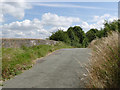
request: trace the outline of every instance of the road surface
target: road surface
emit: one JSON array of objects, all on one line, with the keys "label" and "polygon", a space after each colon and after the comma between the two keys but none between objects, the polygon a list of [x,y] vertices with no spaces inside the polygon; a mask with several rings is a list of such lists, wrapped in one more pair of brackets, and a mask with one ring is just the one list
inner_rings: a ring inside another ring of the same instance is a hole
[{"label": "road surface", "polygon": [[86,65],[89,61],[88,59],[90,56],[90,49],[82,48],[74,48],[70,49],[64,49],[58,50],[47,56],[37,61],[37,63],[29,70],[24,71],[22,74],[18,75],[12,79],[9,80],[3,83],[3,88],[84,88],[85,86],[85,77],[87,72],[85,68],[85,63]]}]

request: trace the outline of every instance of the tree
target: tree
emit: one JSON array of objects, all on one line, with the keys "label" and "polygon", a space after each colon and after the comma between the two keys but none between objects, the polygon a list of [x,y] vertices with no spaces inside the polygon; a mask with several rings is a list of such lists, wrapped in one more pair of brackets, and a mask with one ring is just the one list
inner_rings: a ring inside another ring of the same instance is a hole
[{"label": "tree", "polygon": [[119,30],[118,25],[119,25],[118,20],[115,20],[112,22],[105,21],[104,26],[104,30],[103,28],[104,32],[104,36],[107,36],[108,32],[113,31],[119,31],[118,28]]},{"label": "tree", "polygon": [[58,31],[54,33],[49,37],[50,39],[51,40],[62,41],[66,43],[70,43],[70,40],[67,34],[68,33],[66,33],[62,30],[58,30]]},{"label": "tree", "polygon": [[106,32],[105,31],[101,29],[102,30],[99,30],[96,34],[97,37],[100,38],[105,37],[106,36]]},{"label": "tree", "polygon": [[106,37],[108,32],[113,31],[119,31],[120,33],[120,28],[117,27],[120,27],[120,21],[114,20],[116,21],[111,22],[107,22],[107,20],[104,24],[104,28],[100,28],[102,29],[98,31],[97,29],[91,29],[85,34],[81,27],[79,26],[69,27],[67,31],[66,32],[62,30],[59,30],[51,35],[49,38],[50,38],[50,40],[62,41],[69,44],[73,46],[80,47],[87,47],[88,44],[97,37],[102,38],[102,37]]},{"label": "tree", "polygon": [[86,34],[87,39],[88,37],[88,42],[90,42],[96,38],[98,31],[97,29],[90,29]]},{"label": "tree", "polygon": [[83,46],[84,48],[88,46],[89,42],[88,44],[88,39],[89,38],[85,37],[82,44],[82,48]]},{"label": "tree", "polygon": [[67,33],[72,43],[73,41],[78,42],[79,42],[79,39],[78,38],[73,31],[73,27],[70,27],[67,31]]},{"label": "tree", "polygon": [[115,20],[112,22],[105,21],[104,25],[104,29],[106,29],[108,31],[118,31],[118,20]]},{"label": "tree", "polygon": [[82,44],[85,37],[85,34],[81,27],[77,26],[73,27],[73,30],[75,34],[79,39],[79,43],[81,43]]}]

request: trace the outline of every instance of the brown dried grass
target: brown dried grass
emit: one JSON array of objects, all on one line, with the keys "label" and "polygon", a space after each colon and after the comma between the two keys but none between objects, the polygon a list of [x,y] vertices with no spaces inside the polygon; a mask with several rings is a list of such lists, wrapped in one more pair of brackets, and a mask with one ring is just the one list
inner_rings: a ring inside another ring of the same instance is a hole
[{"label": "brown dried grass", "polygon": [[88,70],[89,76],[88,74],[90,81],[88,87],[95,88],[118,88],[120,84],[120,62],[119,64],[120,60],[120,50],[119,45],[120,47],[120,42],[118,38],[119,38],[120,34],[117,32],[112,32],[110,33],[109,33],[108,37],[105,37],[101,39],[99,39],[92,41],[90,45],[89,44],[89,48],[93,49],[92,50],[92,56],[90,60],[90,64],[89,71]]}]

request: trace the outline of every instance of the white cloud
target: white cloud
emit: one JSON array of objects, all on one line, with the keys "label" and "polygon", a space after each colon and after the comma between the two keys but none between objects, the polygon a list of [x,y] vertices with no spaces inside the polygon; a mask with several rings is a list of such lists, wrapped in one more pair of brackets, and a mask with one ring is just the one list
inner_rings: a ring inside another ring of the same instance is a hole
[{"label": "white cloud", "polygon": [[48,36],[47,34],[49,34],[45,32],[48,32],[42,28],[44,27],[42,26],[40,21],[37,19],[35,19],[31,21],[29,20],[25,20],[21,22],[18,21],[10,23],[11,24],[5,24],[1,26],[3,34],[3,37],[17,37],[28,38],[32,38],[30,37],[35,38],[42,38],[40,37],[44,35],[41,34],[44,34],[39,32],[44,32],[45,35]]},{"label": "white cloud", "polygon": [[[2,19],[6,13],[7,14],[8,14],[15,17],[19,19],[22,19],[24,17],[25,13],[25,9],[29,9],[32,8],[30,4],[26,3],[25,0],[20,0],[22,2],[19,2],[19,0],[18,1],[14,2],[11,2],[11,0],[9,0],[9,3],[8,0],[3,0],[1,4],[0,5],[1,5],[0,9],[3,11],[1,13],[3,14]],[[2,20],[0,19],[0,21],[4,21]]]},{"label": "white cloud", "polygon": [[[49,37],[53,31],[54,32],[58,30],[58,29],[62,29],[67,30],[67,28],[71,25],[72,25],[73,22],[79,22],[80,20],[79,18],[69,17],[59,16],[55,14],[48,13],[44,13],[41,19],[42,20],[37,19],[33,19],[31,22],[31,20],[27,20],[27,19],[21,22],[18,21],[7,24],[2,25],[0,28],[2,28],[3,32],[3,37],[9,37],[13,38],[14,37],[29,38],[44,38],[42,39]],[[46,29],[45,28],[45,27],[50,27]]]},{"label": "white cloud", "polygon": [[23,38],[39,38],[44,39],[48,37],[53,33],[51,32],[55,32],[59,29],[63,29],[65,31],[71,26],[73,26],[73,23],[76,22],[82,23],[83,24],[78,25],[82,27],[85,32],[86,32],[92,28],[96,28],[99,29],[104,27],[103,23],[104,23],[105,18],[106,19],[109,21],[114,21],[112,20],[117,19],[117,17],[109,15],[110,14],[106,14],[101,16],[94,16],[91,22],[93,23],[91,23],[84,21],[80,20],[79,18],[71,17],[59,16],[55,14],[48,13],[44,13],[46,14],[43,14],[41,20],[34,18],[36,19],[30,20],[26,19],[26,20],[20,22],[18,21],[7,24],[1,25],[0,28],[2,28],[3,32],[3,34],[2,32],[3,37],[16,38],[14,37]]},{"label": "white cloud", "polygon": [[49,32],[52,33],[58,31],[56,30],[60,30],[67,31],[68,27],[53,27],[49,29]]},{"label": "white cloud", "polygon": [[52,33],[53,32],[58,31],[56,30],[61,29],[65,31],[66,31],[69,26],[70,26],[75,22],[80,22],[80,18],[75,17],[71,17],[59,16],[56,14],[48,13],[46,13],[42,15],[42,19],[41,22],[44,28],[47,27],[52,27],[47,30]]},{"label": "white cloud", "polygon": [[30,31],[34,29],[36,30],[41,28],[43,27],[39,25],[39,28],[38,26],[34,20],[33,21],[27,20],[25,20],[21,22],[15,21],[17,22],[13,22],[9,24],[4,24],[3,27],[5,29],[13,30],[14,32],[14,30],[19,31],[25,31],[23,32],[27,31]]},{"label": "white cloud", "polygon": [[82,22],[81,26],[84,30],[86,32],[92,28],[95,28],[101,30],[99,29],[104,28],[105,19],[106,20],[109,22],[111,22],[118,19],[116,16],[112,16],[109,14],[105,14],[101,16],[94,16],[92,20],[90,21],[88,21],[93,23],[91,24],[88,23],[89,22],[84,21]]},{"label": "white cloud", "polygon": [[61,16],[57,16],[59,15],[49,13],[45,13],[42,17],[42,24],[45,26],[53,26],[60,27],[58,26],[65,27],[69,26],[74,22],[78,22],[81,20],[79,18],[69,17]]}]

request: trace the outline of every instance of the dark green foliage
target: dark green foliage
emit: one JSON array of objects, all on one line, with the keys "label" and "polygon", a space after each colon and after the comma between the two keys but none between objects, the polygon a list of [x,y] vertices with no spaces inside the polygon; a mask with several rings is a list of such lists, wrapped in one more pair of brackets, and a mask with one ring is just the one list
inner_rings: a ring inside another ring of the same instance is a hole
[{"label": "dark green foliage", "polygon": [[68,33],[66,33],[62,30],[58,30],[58,31],[54,33],[50,36],[50,40],[62,41],[66,43],[70,43],[70,40],[67,34]]},{"label": "dark green foliage", "polygon": [[[81,45],[87,46],[87,42],[86,41],[88,40],[84,40],[86,38],[84,37],[86,37],[84,32],[81,27],[77,26],[73,27],[68,28],[67,32],[65,32],[61,30],[59,30],[51,35],[49,38],[50,38],[50,40],[62,41],[72,46],[79,47],[84,47]],[[83,45],[83,41],[84,41],[84,43]]]},{"label": "dark green foliage", "polygon": [[50,40],[62,41],[73,46],[78,47],[87,47],[90,42],[95,39],[98,38],[106,37],[110,31],[119,31],[120,33],[120,30],[118,30],[119,28],[117,27],[120,27],[120,25],[116,19],[115,21],[111,22],[107,22],[107,20],[104,24],[104,28],[101,28],[101,30],[94,29],[90,29],[86,34],[84,32],[80,26],[69,27],[67,31],[68,32],[65,32],[61,30],[59,30],[55,33],[54,33],[50,36]]},{"label": "dark green foliage", "polygon": [[104,30],[110,31],[114,31],[118,30],[118,21],[116,20],[112,22],[108,22],[106,21],[104,25],[105,26]]},{"label": "dark green foliage", "polygon": [[65,38],[64,32],[61,30],[56,31],[58,32],[53,33],[51,37],[50,38],[50,39],[58,41],[64,41],[64,36]]},{"label": "dark green foliage", "polygon": [[96,29],[90,29],[86,34],[87,39],[88,37],[88,42],[90,42],[95,39],[98,32],[98,30]]},{"label": "dark green foliage", "polygon": [[89,38],[85,37],[82,44],[83,48],[87,47],[89,43],[88,44],[88,39]]},{"label": "dark green foliage", "polygon": [[103,30],[101,30],[97,32],[96,35],[98,38],[106,37],[105,36],[105,31]]},{"label": "dark green foliage", "polygon": [[68,32],[64,32],[64,36],[65,34],[64,38],[64,42],[68,44],[72,43],[71,42],[71,41],[67,33]]},{"label": "dark green foliage", "polygon": [[102,30],[103,32],[102,37],[104,37],[108,36],[108,32],[113,31],[118,31],[118,21],[116,20],[112,21],[114,22],[110,22],[106,21],[104,24],[104,28]]},{"label": "dark green foliage", "polygon": [[78,48],[83,47],[82,45],[84,44],[82,44],[85,38],[85,34],[81,27],[77,26],[75,26],[73,27],[68,28],[67,33],[71,41],[70,45],[71,44],[73,46],[80,47]]},{"label": "dark green foliage", "polygon": [[[114,22],[109,22],[105,21],[104,26],[105,27],[100,30],[99,31],[95,29],[93,31],[95,30],[95,32],[92,32],[91,30],[87,32],[86,35],[90,40],[90,38],[92,39],[88,42],[90,42],[96,38],[96,37],[100,38],[105,37],[107,37],[109,32],[114,31],[120,31],[118,30],[119,28],[118,29],[119,24],[117,20],[112,21]],[[87,33],[89,32],[89,34]],[[90,32],[91,32],[91,33],[90,34]],[[87,36],[87,34],[88,34],[88,35]]]},{"label": "dark green foliage", "polygon": [[79,39],[78,38],[75,34],[73,30],[73,27],[70,27],[67,31],[67,33],[70,39],[70,42],[71,46],[75,46],[80,47],[79,43]]},{"label": "dark green foliage", "polygon": [[120,34],[120,18],[118,21],[118,30]]},{"label": "dark green foliage", "polygon": [[82,43],[85,37],[85,34],[81,27],[77,26],[76,26],[72,28],[74,29],[73,30],[75,34],[78,38],[79,39],[79,43],[83,44]]},{"label": "dark green foliage", "polygon": [[67,33],[72,43],[72,41],[74,41],[78,42],[79,41],[73,30],[73,27],[70,27],[67,31]]}]

